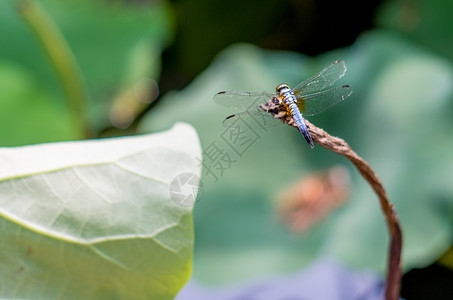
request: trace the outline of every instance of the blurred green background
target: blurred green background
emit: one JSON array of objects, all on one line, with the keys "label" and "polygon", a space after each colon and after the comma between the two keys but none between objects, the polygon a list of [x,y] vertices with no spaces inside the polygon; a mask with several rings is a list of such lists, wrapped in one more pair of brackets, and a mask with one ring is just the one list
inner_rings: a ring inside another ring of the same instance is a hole
[{"label": "blurred green background", "polygon": [[[338,59],[346,61],[349,70],[339,84],[351,84],[355,90],[352,96],[332,109],[309,120],[330,133],[346,140],[379,174],[400,217],[404,234],[403,265],[406,276],[403,282],[403,297],[416,289],[419,276],[425,280],[423,269],[447,268],[450,277],[453,258],[449,251],[452,243],[453,163],[453,20],[450,15],[453,2],[445,0],[370,1],[360,5],[329,0],[276,1],[220,1],[207,0],[155,1],[138,0],[68,1],[44,0],[36,1],[5,0],[0,3],[0,146],[13,146],[56,141],[154,132],[169,128],[177,121],[187,121],[197,129],[204,150],[216,143],[228,152],[223,136],[222,120],[233,112],[215,105],[211,99],[216,92],[226,90],[271,91],[282,81],[293,86]],[[216,181],[207,174],[202,179],[205,190],[202,198],[195,208],[195,247],[194,278],[205,283],[235,282],[300,269],[318,256],[331,256],[350,266],[385,273],[387,257],[388,234],[376,197],[347,160],[320,147],[311,150],[297,131],[281,125],[262,135],[241,157],[230,152],[235,161]],[[277,218],[275,198],[293,183],[315,172],[326,170],[336,165],[343,165],[348,169],[352,183],[348,202],[308,232],[295,234]],[[160,91],[158,99],[155,81]]]}]

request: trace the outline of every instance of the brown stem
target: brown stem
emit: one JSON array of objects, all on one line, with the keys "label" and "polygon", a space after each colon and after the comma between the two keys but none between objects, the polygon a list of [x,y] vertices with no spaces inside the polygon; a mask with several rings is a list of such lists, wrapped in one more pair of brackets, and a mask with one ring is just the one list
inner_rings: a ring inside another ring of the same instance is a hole
[{"label": "brown stem", "polygon": [[[355,153],[345,141],[337,137],[332,136],[323,130],[313,125],[309,121],[305,120],[307,126],[314,142],[323,147],[347,158],[352,162],[361,174],[367,181],[379,197],[380,204],[385,216],[391,239],[388,266],[388,272],[386,282],[385,300],[395,300],[399,299],[401,280],[401,264],[402,234],[397,214],[393,206],[388,199],[386,192],[380,180],[368,163]],[[297,127],[292,121],[291,126]]]},{"label": "brown stem", "polygon": [[[305,121],[313,141],[323,147],[347,158],[351,161],[373,189],[379,198],[380,204],[385,217],[391,238],[388,265],[388,272],[386,281],[385,300],[398,300],[400,291],[402,270],[401,272],[401,264],[402,234],[397,214],[393,206],[388,199],[386,192],[380,180],[368,163],[355,153],[345,141],[337,137],[333,137],[323,130],[315,126],[305,119]],[[280,99],[273,97],[265,104],[261,104],[260,108],[269,113],[274,117],[289,125],[294,127],[299,130],[291,115],[288,111],[286,106],[282,106]]]},{"label": "brown stem", "polygon": [[[397,214],[393,206],[388,199],[386,192],[380,180],[368,163],[355,153],[345,141],[339,138],[330,135],[322,129],[315,126],[305,119],[305,121],[313,141],[319,145],[340,155],[344,156],[350,160],[370,185],[379,198],[380,204],[385,217],[391,238],[388,265],[388,272],[386,281],[385,300],[398,300],[400,291],[402,270],[401,272],[401,264],[402,234]],[[283,122],[300,130],[288,111],[286,106],[282,107],[280,99],[273,97],[265,104],[260,105],[261,109],[271,114],[275,118],[279,119]]]}]

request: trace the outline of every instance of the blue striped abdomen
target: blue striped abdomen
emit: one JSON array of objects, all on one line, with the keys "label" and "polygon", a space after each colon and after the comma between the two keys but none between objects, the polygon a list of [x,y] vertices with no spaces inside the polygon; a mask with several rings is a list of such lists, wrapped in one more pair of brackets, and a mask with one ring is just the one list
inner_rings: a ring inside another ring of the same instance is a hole
[{"label": "blue striped abdomen", "polygon": [[297,99],[292,91],[287,84],[282,84],[276,87],[277,92],[289,109],[293,119],[298,127],[300,131],[309,145],[313,148],[313,142],[301,113],[297,105]]},{"label": "blue striped abdomen", "polygon": [[288,106],[292,115],[293,120],[295,121],[300,131],[309,145],[313,148],[313,144],[311,136],[309,133],[308,129],[306,126],[305,122],[301,113],[295,102],[289,102]]}]

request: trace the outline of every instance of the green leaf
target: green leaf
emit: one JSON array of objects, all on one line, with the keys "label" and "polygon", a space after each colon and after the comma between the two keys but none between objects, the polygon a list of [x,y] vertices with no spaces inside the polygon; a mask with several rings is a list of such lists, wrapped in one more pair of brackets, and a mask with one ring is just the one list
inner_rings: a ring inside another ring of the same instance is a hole
[{"label": "green leaf", "polygon": [[191,273],[193,245],[192,207],[179,206],[170,199],[170,183],[180,173],[191,173],[199,177],[200,169],[197,159],[201,154],[196,132],[189,125],[177,124],[170,131],[149,135],[77,142],[66,142],[14,148],[0,148],[0,218],[0,258],[0,298],[58,299],[172,299],[187,280]]},{"label": "green leaf", "polygon": [[[137,47],[147,47],[150,51],[148,60],[159,61],[161,52],[170,40],[172,33],[172,15],[169,6],[163,1],[133,5],[127,5],[123,3],[97,2],[87,0],[77,1],[72,0],[63,2],[52,0],[44,0],[43,4],[59,26],[75,55],[85,76],[88,87],[94,100],[99,103],[100,98],[115,89],[120,81],[130,80],[130,72],[125,76],[126,71],[135,67],[129,64],[137,64],[131,57],[136,55]],[[152,64],[144,61],[149,76],[158,76],[161,66],[157,63]],[[139,75],[146,76],[146,72],[142,71]],[[144,77],[139,77],[137,81]]]},{"label": "green leaf", "polygon": [[[149,1],[137,3],[121,3],[117,1],[107,1],[73,0],[65,1],[43,0],[39,1],[50,17],[56,24],[73,52],[82,73],[90,96],[89,107],[93,123],[96,128],[103,128],[110,125],[108,118],[108,111],[115,94],[119,94],[125,89],[140,83],[144,78],[159,79],[161,53],[171,39],[173,21],[170,6],[164,1]],[[17,12],[15,0],[0,1],[0,28],[8,28],[8,30],[0,30],[0,39],[2,43],[0,50],[0,58],[11,61],[29,70],[30,74],[38,80],[42,86],[62,98],[61,85],[36,37]],[[148,58],[143,62],[144,52]]]},{"label": "green leaf", "polygon": [[14,64],[0,60],[0,89],[1,93],[0,104],[0,146],[11,146],[74,139],[81,138],[73,127],[70,121],[70,115],[68,110],[62,103],[58,103],[57,99],[40,85],[30,73]]},{"label": "green leaf", "polygon": [[[220,54],[210,67],[185,89],[179,92],[168,93],[143,121],[141,131],[146,132],[168,128],[173,121],[179,120],[191,123],[199,132],[204,152],[214,144],[235,161],[231,166],[221,174],[213,166],[213,170],[219,178],[217,183],[204,166],[202,180],[205,188],[203,199],[195,210],[195,219],[196,241],[194,275],[197,279],[212,283],[246,279],[254,276],[297,269],[314,258],[322,241],[324,228],[317,232],[321,234],[298,238],[288,231],[274,215],[273,206],[273,198],[279,191],[307,172],[314,168],[309,165],[319,165],[311,155],[316,155],[307,145],[298,131],[283,125],[274,127],[267,132],[260,132],[256,141],[240,156],[223,140],[229,132],[221,126],[223,119],[235,111],[216,105],[213,100],[215,93],[225,90],[262,91],[273,92],[278,83],[287,82],[291,87],[320,70],[321,65],[311,63],[307,57],[293,53],[264,51],[251,45],[240,44],[231,47]],[[321,160],[325,164],[333,160],[325,154]],[[345,78],[342,82],[349,83]]]},{"label": "green leaf", "polygon": [[[354,266],[384,272],[387,264],[388,246],[388,231],[376,196],[364,180],[347,160],[320,147],[310,150],[298,131],[282,125],[260,133],[257,139],[240,157],[224,140],[228,133],[221,124],[225,117],[236,112],[214,105],[213,94],[223,90],[264,91],[272,92],[277,84],[285,82],[293,86],[339,58],[347,62],[348,71],[338,84],[351,84],[355,91],[348,99],[322,114],[309,118],[311,122],[332,134],[343,138],[376,170],[399,214],[404,233],[403,266],[407,269],[424,266],[437,259],[450,245],[452,232],[450,215],[453,197],[451,190],[453,160],[450,154],[453,144],[452,129],[453,67],[447,61],[406,41],[399,35],[384,31],[372,31],[360,37],[352,47],[327,53],[313,59],[295,53],[267,51],[248,45],[235,45],[221,53],[208,69],[184,90],[168,94],[144,120],[142,131],[148,131],[167,127],[178,119],[189,122],[197,128],[205,151],[215,144],[235,161],[219,177],[217,183],[204,168],[203,179],[205,188],[204,199],[196,208],[196,263],[193,273],[198,279],[207,282],[226,282],[280,272],[297,270],[317,255],[328,255]],[[353,185],[350,201],[310,234],[297,236],[284,227],[275,216],[274,197],[303,176],[331,167],[336,164],[346,165],[350,171]]]}]

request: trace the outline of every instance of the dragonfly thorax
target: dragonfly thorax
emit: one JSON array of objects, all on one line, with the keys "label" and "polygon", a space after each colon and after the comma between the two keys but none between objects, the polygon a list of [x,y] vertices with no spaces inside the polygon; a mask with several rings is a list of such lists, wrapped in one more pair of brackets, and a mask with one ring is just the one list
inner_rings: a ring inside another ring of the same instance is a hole
[{"label": "dragonfly thorax", "polygon": [[281,94],[290,90],[289,86],[286,84],[281,84],[276,87],[276,92],[281,96],[283,95]]},{"label": "dragonfly thorax", "polygon": [[297,100],[293,92],[289,87],[287,84],[281,84],[277,86],[276,91],[283,102],[287,104],[288,106],[290,103],[294,103],[298,101]]}]

